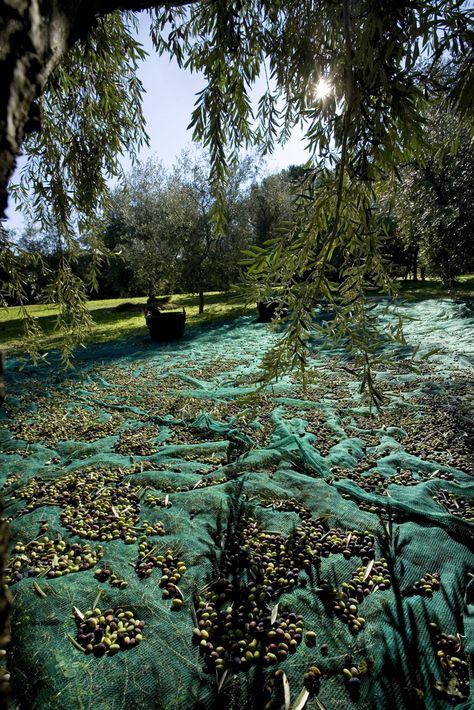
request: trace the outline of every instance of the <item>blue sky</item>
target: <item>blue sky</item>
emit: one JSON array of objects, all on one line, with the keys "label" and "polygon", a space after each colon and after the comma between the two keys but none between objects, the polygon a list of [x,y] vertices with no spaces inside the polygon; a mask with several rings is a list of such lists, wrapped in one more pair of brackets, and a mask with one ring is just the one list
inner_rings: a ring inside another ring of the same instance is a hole
[{"label": "blue sky", "polygon": [[[157,57],[148,34],[149,22],[147,17],[144,13],[140,19],[139,38],[150,55],[140,66],[139,75],[146,91],[143,104],[147,127],[147,132],[150,138],[150,146],[142,149],[140,159],[144,160],[152,155],[163,163],[165,167],[170,167],[183,149],[192,143],[191,132],[187,130],[197,93],[206,85],[202,77],[179,68],[174,60],[164,57]],[[265,172],[275,172],[292,164],[300,164],[307,159],[303,144],[301,131],[295,130],[294,134],[284,148],[277,147],[274,154],[267,159]],[[24,220],[11,200],[6,227],[21,230]],[[121,163],[127,172],[131,164],[128,157],[124,156]],[[256,101],[259,96],[257,86]]]}]

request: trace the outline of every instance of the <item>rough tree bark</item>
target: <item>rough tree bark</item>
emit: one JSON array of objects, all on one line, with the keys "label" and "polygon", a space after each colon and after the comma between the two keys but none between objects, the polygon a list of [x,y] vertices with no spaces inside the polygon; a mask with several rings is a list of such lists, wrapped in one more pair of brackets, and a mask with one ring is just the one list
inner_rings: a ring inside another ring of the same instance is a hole
[{"label": "rough tree bark", "polygon": [[[4,218],[8,200],[8,182],[14,170],[24,135],[29,132],[41,129],[35,100],[40,96],[48,77],[74,42],[83,37],[93,28],[96,18],[117,10],[140,10],[161,6],[179,6],[191,4],[192,0],[173,0],[161,2],[141,0],[0,0],[0,219]],[[9,620],[10,598],[3,585],[3,569],[6,558],[7,524],[0,524],[0,650],[9,643]],[[0,707],[7,707],[9,687],[0,669]],[[2,368],[0,359],[0,407],[3,400]]]}]

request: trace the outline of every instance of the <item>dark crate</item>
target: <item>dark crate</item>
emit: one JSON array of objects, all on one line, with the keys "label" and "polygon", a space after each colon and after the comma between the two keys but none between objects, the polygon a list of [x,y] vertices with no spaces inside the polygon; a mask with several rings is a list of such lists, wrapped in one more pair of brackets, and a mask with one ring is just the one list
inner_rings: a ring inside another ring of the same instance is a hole
[{"label": "dark crate", "polygon": [[280,309],[283,316],[287,314],[288,310],[286,307],[281,307],[280,301],[275,299],[270,301],[262,301],[257,304],[259,314],[262,321],[270,321],[275,317],[277,309]]},{"label": "dark crate", "polygon": [[183,312],[171,311],[146,315],[146,321],[149,331],[151,339],[155,341],[165,341],[178,339],[182,337],[185,331],[186,314],[183,308]]}]

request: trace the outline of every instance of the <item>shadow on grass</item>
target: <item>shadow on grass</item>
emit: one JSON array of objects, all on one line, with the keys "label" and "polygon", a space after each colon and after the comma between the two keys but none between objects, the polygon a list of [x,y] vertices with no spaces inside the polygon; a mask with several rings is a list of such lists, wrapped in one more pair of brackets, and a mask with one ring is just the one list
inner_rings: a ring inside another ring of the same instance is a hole
[{"label": "shadow on grass", "polygon": [[[228,306],[232,306],[242,302],[242,297],[237,293],[233,291],[227,292],[220,292],[204,294],[204,307],[217,304]],[[199,300],[197,294],[175,294],[172,298],[172,302],[178,303],[180,305],[192,307],[193,306],[198,306]]]},{"label": "shadow on grass", "polygon": [[[83,340],[88,344],[105,342],[146,336],[147,332],[144,315],[136,308],[145,307],[146,301],[144,298],[142,303],[132,303],[130,310],[117,309],[117,301],[106,301],[96,307],[94,302],[91,312],[93,323],[91,333]],[[213,293],[205,295],[205,312],[198,315],[198,295],[178,294],[173,296],[167,310],[187,308],[187,325],[207,325],[213,322],[219,323],[235,318],[248,312],[239,297],[233,292],[228,293]],[[22,319],[18,316],[0,323],[0,333],[4,349],[13,354],[18,354],[24,350]],[[43,332],[39,344],[40,349],[44,350],[58,347],[63,336],[60,331],[55,331],[57,320],[57,313],[40,312],[33,314]]]},{"label": "shadow on grass", "polygon": [[438,281],[430,279],[429,280],[414,282],[398,282],[401,295],[408,299],[412,299],[447,298],[474,298],[474,277],[469,277],[457,282],[455,286],[450,288],[444,286]]}]

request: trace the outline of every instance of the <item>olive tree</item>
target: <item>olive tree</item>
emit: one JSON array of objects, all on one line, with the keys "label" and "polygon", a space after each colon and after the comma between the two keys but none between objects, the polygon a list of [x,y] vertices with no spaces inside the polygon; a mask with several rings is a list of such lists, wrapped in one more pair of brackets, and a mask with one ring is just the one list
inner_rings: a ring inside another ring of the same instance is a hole
[{"label": "olive tree", "polygon": [[252,235],[247,213],[247,191],[254,176],[253,161],[249,157],[240,162],[227,181],[225,198],[226,224],[223,234],[215,234],[210,220],[213,198],[208,179],[209,163],[205,153],[186,150],[169,171],[152,159],[134,167],[121,184],[112,191],[99,240],[111,254],[99,277],[101,292],[112,284],[123,289],[123,295],[138,295],[150,292],[172,293],[176,290],[198,292],[200,311],[204,310],[204,291],[226,289],[240,276],[241,249],[249,244]]},{"label": "olive tree", "polygon": [[[401,179],[394,184],[394,204],[399,236],[406,247],[431,274],[439,276],[446,285],[453,287],[457,276],[470,270],[474,264],[474,151],[471,134],[460,122],[458,117],[444,110],[437,108],[431,110],[427,118],[426,132],[429,138],[428,145],[419,157],[401,168]],[[449,150],[445,149],[446,136],[451,136],[453,140]],[[412,267],[415,277],[417,265],[415,260]]]},{"label": "olive tree", "polygon": [[104,217],[104,228],[100,236],[100,241],[111,254],[107,264],[99,278],[103,286],[105,281],[120,281],[124,295],[138,295],[159,291],[172,293],[177,277],[176,261],[179,248],[179,236],[176,232],[175,210],[170,190],[170,178],[168,173],[160,162],[153,159],[149,159],[134,166],[120,185],[116,186],[112,192],[109,205]]},{"label": "olive tree", "polygon": [[209,161],[205,154],[193,155],[187,150],[175,166],[171,187],[176,209],[176,242],[180,247],[178,258],[178,280],[182,289],[197,292],[199,296],[199,313],[204,312],[204,290],[226,290],[240,275],[241,250],[249,245],[251,235],[246,213],[246,196],[252,180],[255,176],[255,162],[250,156],[236,164],[229,175],[223,192],[221,206],[225,219],[223,227],[219,232],[213,229],[212,216],[215,205],[215,199],[209,181]]},{"label": "olive tree", "polygon": [[293,211],[292,207],[293,199],[292,183],[288,177],[287,170],[280,173],[266,176],[259,182],[252,185],[248,201],[248,207],[251,221],[255,236],[256,245],[263,246],[269,240],[276,235],[277,231],[290,227],[293,220]]}]

